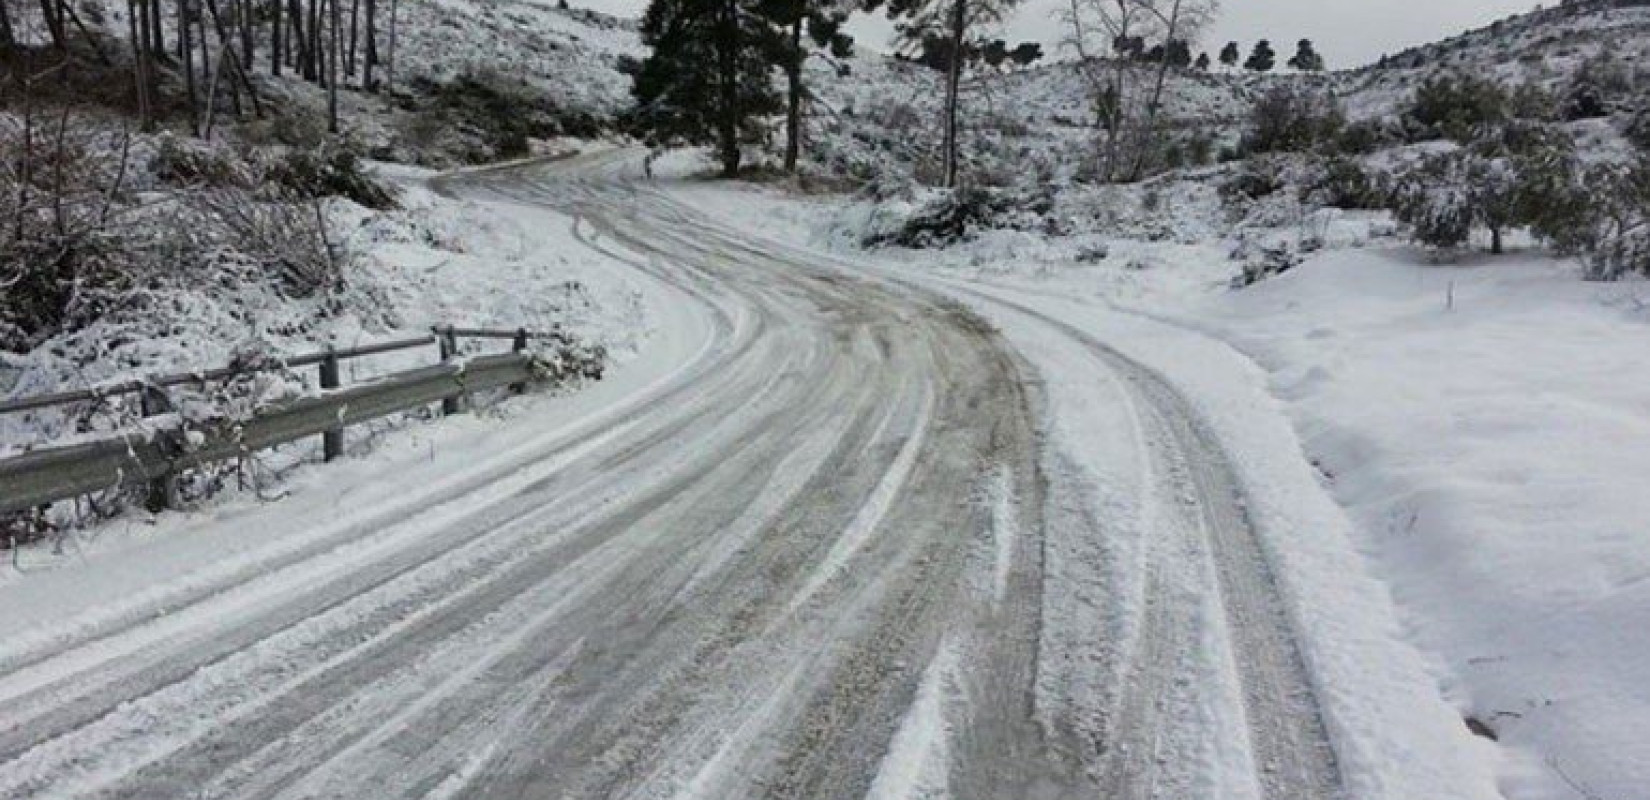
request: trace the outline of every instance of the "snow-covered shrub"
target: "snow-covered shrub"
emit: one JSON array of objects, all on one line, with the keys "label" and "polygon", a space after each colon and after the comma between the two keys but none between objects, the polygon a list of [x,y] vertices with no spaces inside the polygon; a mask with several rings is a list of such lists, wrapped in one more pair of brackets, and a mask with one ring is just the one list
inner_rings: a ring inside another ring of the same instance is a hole
[{"label": "snow-covered shrub", "polygon": [[1331,94],[1306,87],[1284,85],[1270,90],[1257,101],[1250,112],[1248,126],[1241,147],[1248,154],[1260,154],[1278,152],[1304,152],[1316,149],[1333,141],[1345,124],[1344,114]]},{"label": "snow-covered shrub", "polygon": [[1507,116],[1507,98],[1505,89],[1496,81],[1466,74],[1445,72],[1429,77],[1417,88],[1414,98],[1405,115],[1425,136],[1463,141],[1469,139],[1477,127],[1502,121]]},{"label": "snow-covered shrub", "polygon": [[1631,275],[1650,276],[1650,162],[1642,157],[1634,163],[1601,163],[1589,167],[1580,183],[1587,191],[1580,194],[1582,210],[1574,213],[1574,226],[1568,232],[1567,250],[1583,254],[1588,277],[1595,280],[1614,280]]},{"label": "snow-covered shrub", "polygon": [[1587,255],[1585,261],[1587,277],[1592,280],[1609,281],[1619,280],[1632,275],[1650,277],[1650,228],[1639,227],[1601,243]]},{"label": "snow-covered shrub", "polygon": [[1392,119],[1367,119],[1347,123],[1335,138],[1332,148],[1341,153],[1351,155],[1363,155],[1372,153],[1385,148],[1402,144],[1406,138],[1402,123]]},{"label": "snow-covered shrub", "polygon": [[606,131],[610,125],[588,111],[561,107],[554,99],[528,80],[490,67],[472,67],[461,72],[451,80],[440,82],[424,77],[414,78],[411,89],[426,98],[420,111],[434,114],[450,126],[465,134],[473,142],[456,154],[460,160],[475,163],[527,156],[531,151],[531,138],[546,139],[558,136],[596,137]]},{"label": "snow-covered shrub", "polygon": [[1358,160],[1341,156],[1325,158],[1314,166],[1311,183],[1303,188],[1303,201],[1310,205],[1351,210],[1367,210],[1387,208],[1390,204],[1389,194],[1382,176],[1372,173]]},{"label": "snow-covered shrub", "polygon": [[1093,265],[1105,262],[1110,256],[1110,248],[1103,242],[1081,246],[1076,253],[1074,259],[1078,264]]},{"label": "snow-covered shrub", "polygon": [[159,141],[149,167],[158,180],[176,187],[211,186],[248,186],[256,183],[249,165],[233,151],[191,139],[187,139],[165,134]]},{"label": "snow-covered shrub", "polygon": [[991,189],[970,187],[939,194],[890,230],[872,232],[863,239],[864,246],[871,247],[891,245],[912,248],[942,247],[970,239],[980,230],[995,229],[1033,230],[1047,227],[1046,216],[1053,208],[1053,198],[1045,191]]},{"label": "snow-covered shrub", "polygon": [[1621,131],[1624,138],[1637,149],[1642,152],[1650,152],[1650,97],[1641,97],[1638,102],[1638,108],[1624,123]]},{"label": "snow-covered shrub", "polygon": [[23,352],[77,318],[95,314],[104,293],[125,280],[121,241],[133,221],[114,212],[130,202],[133,138],[118,127],[77,115],[59,117],[51,136],[43,136],[25,120],[0,113],[0,151],[9,155],[0,161],[0,313],[0,350]]},{"label": "snow-covered shrub", "polygon": [[1243,261],[1242,270],[1232,281],[1232,288],[1238,289],[1250,286],[1267,279],[1284,273],[1303,263],[1304,258],[1285,242],[1271,245],[1252,247],[1240,247],[1233,257]]},{"label": "snow-covered shrub", "polygon": [[383,210],[396,208],[396,201],[389,189],[366,174],[362,167],[360,155],[350,143],[334,139],[315,149],[292,149],[268,163],[263,176],[265,182],[282,189],[287,198],[312,199],[336,196],[346,197],[366,207]]},{"label": "snow-covered shrub", "polygon": [[193,193],[185,199],[184,225],[199,219],[203,229],[213,231],[209,258],[242,263],[255,273],[271,278],[285,295],[303,299],[341,289],[345,281],[341,256],[330,242],[323,222],[324,214],[317,199],[286,198],[270,200],[231,186]]},{"label": "snow-covered shrub", "polygon": [[1287,166],[1282,159],[1270,157],[1259,157],[1248,160],[1219,186],[1220,196],[1229,203],[1263,199],[1283,190],[1288,184],[1285,175]]},{"label": "snow-covered shrub", "polygon": [[1489,230],[1494,254],[1502,252],[1504,232],[1527,225],[1544,238],[1559,239],[1562,231],[1576,222],[1571,217],[1579,206],[1575,182],[1577,168],[1569,135],[1554,126],[1520,120],[1478,127],[1468,145],[1452,151],[1433,154],[1395,181],[1394,209],[1399,219],[1411,226],[1416,241],[1439,250],[1464,245],[1475,227]]},{"label": "snow-covered shrub", "polygon": [[1485,165],[1460,151],[1431,156],[1398,180],[1394,192],[1394,212],[1398,219],[1410,227],[1412,238],[1419,243],[1438,250],[1454,249],[1466,244],[1478,219],[1475,189]]},{"label": "snow-covered shrub", "polygon": [[1566,87],[1560,109],[1563,118],[1571,121],[1609,116],[1633,92],[1633,79],[1628,67],[1607,48],[1603,48],[1597,55],[1583,61],[1572,75]]}]

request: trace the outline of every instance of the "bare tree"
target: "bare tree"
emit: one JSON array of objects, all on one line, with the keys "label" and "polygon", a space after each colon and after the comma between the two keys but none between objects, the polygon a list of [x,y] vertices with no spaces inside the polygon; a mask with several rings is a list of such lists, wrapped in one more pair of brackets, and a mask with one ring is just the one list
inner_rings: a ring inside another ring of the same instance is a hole
[{"label": "bare tree", "polygon": [[[1079,68],[1092,93],[1097,122],[1104,134],[1099,167],[1103,180],[1136,180],[1148,169],[1160,131],[1161,112],[1170,72],[1175,66],[1167,55],[1170,45],[1179,42],[1189,46],[1212,18],[1218,7],[1217,0],[1070,0],[1066,14],[1070,33],[1066,43],[1078,54]],[[1149,41],[1159,43],[1163,55],[1150,64],[1142,62]]]}]

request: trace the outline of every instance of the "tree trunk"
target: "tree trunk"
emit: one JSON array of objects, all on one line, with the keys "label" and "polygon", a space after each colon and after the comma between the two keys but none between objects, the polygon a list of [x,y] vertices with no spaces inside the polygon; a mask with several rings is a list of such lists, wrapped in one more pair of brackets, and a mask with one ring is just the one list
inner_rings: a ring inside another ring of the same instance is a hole
[{"label": "tree trunk", "polygon": [[376,23],[376,10],[377,0],[366,0],[365,21],[365,36],[363,66],[363,88],[370,93],[376,91],[374,79],[374,69],[378,57],[376,43],[377,30]]},{"label": "tree trunk", "polygon": [[289,0],[287,15],[291,25],[287,48],[288,54],[291,58],[294,69],[303,79],[314,80],[308,69],[309,51],[307,32],[304,20],[304,7],[301,0]]},{"label": "tree trunk", "polygon": [[739,74],[740,38],[737,3],[733,0],[723,0],[719,5],[718,29],[720,72],[720,104],[718,124],[718,141],[724,179],[737,177],[741,157],[738,135],[740,119],[739,96]]},{"label": "tree trunk", "polygon": [[151,127],[150,90],[148,71],[150,53],[144,32],[147,25],[147,9],[143,6],[148,0],[128,0],[128,22],[130,41],[133,53],[133,74],[136,100],[141,128],[147,130]]},{"label": "tree trunk", "polygon": [[307,23],[305,27],[307,32],[306,56],[303,73],[303,77],[307,80],[314,82],[321,80],[321,61],[319,29],[320,25],[319,0],[309,0]]},{"label": "tree trunk", "polygon": [[792,174],[796,173],[800,152],[802,85],[802,73],[805,57],[802,44],[803,20],[800,14],[793,23],[791,31],[791,60],[786,66],[788,85],[786,128],[787,135],[784,168],[786,172]]},{"label": "tree trunk", "polygon": [[340,77],[341,36],[342,34],[340,0],[328,0],[330,19],[328,79],[328,99],[329,131],[335,135],[340,131],[338,107],[338,85]]},{"label": "tree trunk", "polygon": [[1146,160],[1153,149],[1161,107],[1162,100],[1170,67],[1168,54],[1169,44],[1179,36],[1183,0],[1173,0],[1170,13],[1166,20],[1166,27],[1163,58],[1161,58],[1152,93],[1147,109],[1147,120],[1142,132],[1143,140],[1137,144],[1134,163],[1130,171],[1130,180],[1138,180],[1143,176],[1146,166]]},{"label": "tree trunk", "polygon": [[152,62],[154,58],[163,58],[166,52],[163,35],[162,16],[160,6],[160,0],[144,0],[147,28],[147,36]]},{"label": "tree trunk", "polygon": [[9,48],[15,46],[15,38],[8,8],[4,0],[0,0],[0,47]]},{"label": "tree trunk", "polygon": [[[43,19],[54,46],[60,50],[67,50],[65,14],[63,12],[62,4],[63,0],[40,0]],[[135,25],[132,29],[135,35]]]},{"label": "tree trunk", "polygon": [[360,0],[351,0],[349,37],[344,71],[345,75],[352,77],[356,75],[356,69],[360,23]]},{"label": "tree trunk", "polygon": [[943,175],[942,184],[944,188],[955,188],[958,180],[959,164],[958,108],[963,57],[963,47],[966,31],[966,0],[954,0],[951,18],[951,49],[946,84],[943,153]]},{"label": "tree trunk", "polygon": [[1501,227],[1491,227],[1490,230],[1492,243],[1491,246],[1491,253],[1495,255],[1502,255],[1504,251],[1503,242],[1503,233]]},{"label": "tree trunk", "polygon": [[399,0],[389,0],[389,37],[385,84],[386,89],[392,90],[395,82],[398,29],[397,14]]},{"label": "tree trunk", "polygon": [[189,101],[191,120],[191,128],[198,135],[201,129],[197,85],[194,67],[192,32],[189,17],[190,0],[176,0],[177,20],[177,40],[181,66],[184,73],[187,97]]},{"label": "tree trunk", "polygon": [[244,65],[250,69],[255,64],[256,30],[256,17],[252,0],[239,0],[239,10],[238,15],[240,24],[241,48],[238,55]]},{"label": "tree trunk", "polygon": [[282,72],[284,54],[283,47],[283,39],[285,35],[283,16],[283,0],[275,0],[271,4],[271,53],[270,64],[272,76],[279,78]]}]

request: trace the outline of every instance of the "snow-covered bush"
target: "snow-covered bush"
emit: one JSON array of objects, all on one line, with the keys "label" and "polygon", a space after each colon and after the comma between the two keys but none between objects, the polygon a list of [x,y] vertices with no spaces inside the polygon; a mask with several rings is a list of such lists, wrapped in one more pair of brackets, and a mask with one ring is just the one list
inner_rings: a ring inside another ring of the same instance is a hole
[{"label": "snow-covered bush", "polygon": [[1563,118],[1571,121],[1609,116],[1633,91],[1633,80],[1629,68],[1606,47],[1596,55],[1582,62],[1572,75],[1565,89],[1561,110]]},{"label": "snow-covered bush", "polygon": [[1264,246],[1241,246],[1233,254],[1233,258],[1243,262],[1240,274],[1234,277],[1231,284],[1233,289],[1241,289],[1286,272],[1303,263],[1304,259],[1295,249],[1286,243],[1278,243]]},{"label": "snow-covered bush", "polygon": [[130,200],[133,138],[121,129],[73,115],[60,117],[51,136],[43,136],[29,120],[0,114],[0,167],[0,288],[0,350],[22,352],[77,318],[95,314],[105,291],[126,280],[120,243],[132,221],[114,213]]},{"label": "snow-covered bush", "polygon": [[464,70],[451,79],[442,81],[421,77],[412,81],[412,88],[424,97],[419,111],[434,116],[464,136],[437,140],[458,147],[458,153],[422,153],[423,161],[438,161],[452,155],[465,162],[481,163],[525,156],[531,152],[531,140],[565,136],[596,137],[608,130],[611,124],[586,110],[561,107],[551,96],[529,80],[488,67],[475,67]]},{"label": "snow-covered bush", "polygon": [[992,229],[1032,230],[1047,227],[1046,215],[1053,209],[1053,198],[1045,191],[993,189],[971,187],[948,192],[941,192],[889,230],[874,231],[863,238],[867,248],[889,245],[912,248],[942,247],[970,239],[981,230]]},{"label": "snow-covered bush", "polygon": [[1650,227],[1641,226],[1602,242],[1590,252],[1585,260],[1587,277],[1592,280],[1611,281],[1634,275],[1650,277]]},{"label": "snow-covered bush", "polygon": [[1479,220],[1480,210],[1478,190],[1488,166],[1462,150],[1429,157],[1398,180],[1394,193],[1394,211],[1398,219],[1410,227],[1412,237],[1416,242],[1438,250],[1454,249],[1465,244]]},{"label": "snow-covered bush", "polygon": [[1222,199],[1230,203],[1260,200],[1283,190],[1288,184],[1285,174],[1288,166],[1282,158],[1265,156],[1248,159],[1218,187]]},{"label": "snow-covered bush", "polygon": [[1371,172],[1358,160],[1342,156],[1332,156],[1315,164],[1311,183],[1303,188],[1303,201],[1310,205],[1351,210],[1370,210],[1387,208],[1390,204],[1389,192],[1385,184],[1385,176]]},{"label": "snow-covered bush", "polygon": [[1602,163],[1589,167],[1581,182],[1588,190],[1579,196],[1586,200],[1575,214],[1577,222],[1569,234],[1567,250],[1583,253],[1588,277],[1595,280],[1615,280],[1631,275],[1650,276],[1650,163],[1642,155],[1638,161],[1631,163]]},{"label": "snow-covered bush", "polygon": [[1314,150],[1333,142],[1345,124],[1344,115],[1333,95],[1307,87],[1284,85],[1270,90],[1255,103],[1249,115],[1249,123],[1241,147],[1248,154],[1260,154],[1276,152],[1304,152]]},{"label": "snow-covered bush", "polygon": [[1505,233],[1512,228],[1528,226],[1539,236],[1554,240],[1565,238],[1567,230],[1578,223],[1574,216],[1580,206],[1576,189],[1577,168],[1571,139],[1563,130],[1536,122],[1515,121],[1480,126],[1465,147],[1429,156],[1397,180],[1393,195],[1394,209],[1399,219],[1412,227],[1415,240],[1432,248],[1449,249],[1465,244],[1474,228],[1484,228],[1490,233],[1493,253],[1502,253]]},{"label": "snow-covered bush", "polygon": [[366,174],[363,170],[359,153],[350,143],[333,138],[314,149],[291,149],[271,160],[264,170],[263,183],[281,188],[285,198],[314,199],[336,196],[345,197],[368,208],[386,210],[396,207],[395,199],[389,189]]},{"label": "snow-covered bush", "polygon": [[1484,125],[1502,121],[1507,116],[1507,98],[1505,89],[1496,81],[1465,74],[1445,72],[1429,77],[1417,88],[1412,102],[1405,116],[1427,137],[1464,141],[1470,138],[1474,130]]}]

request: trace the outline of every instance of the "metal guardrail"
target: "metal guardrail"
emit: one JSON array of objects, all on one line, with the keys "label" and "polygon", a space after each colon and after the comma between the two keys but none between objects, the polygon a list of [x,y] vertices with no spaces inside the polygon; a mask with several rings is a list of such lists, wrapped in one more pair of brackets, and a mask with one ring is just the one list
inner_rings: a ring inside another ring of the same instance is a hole
[{"label": "metal guardrail", "polygon": [[[186,469],[238,458],[257,451],[316,435],[322,436],[324,457],[329,461],[342,454],[344,427],[440,401],[445,413],[459,413],[467,394],[508,387],[521,389],[534,378],[534,358],[525,351],[530,340],[570,341],[561,332],[539,333],[436,327],[429,336],[303,355],[249,368],[225,368],[2,402],[0,413],[19,412],[125,394],[142,394],[146,417],[170,410],[163,391],[165,387],[223,380],[255,372],[318,365],[323,394],[258,410],[250,419],[221,421],[192,443],[177,429],[138,432],[88,443],[32,451],[0,462],[0,514],[29,510],[57,501],[104,490],[141,485],[149,486],[148,506],[155,511],[174,503],[174,478]],[[340,361],[426,346],[439,345],[442,363],[395,374],[347,388],[340,388]],[[510,339],[513,352],[459,360],[457,342],[461,338]]]}]

